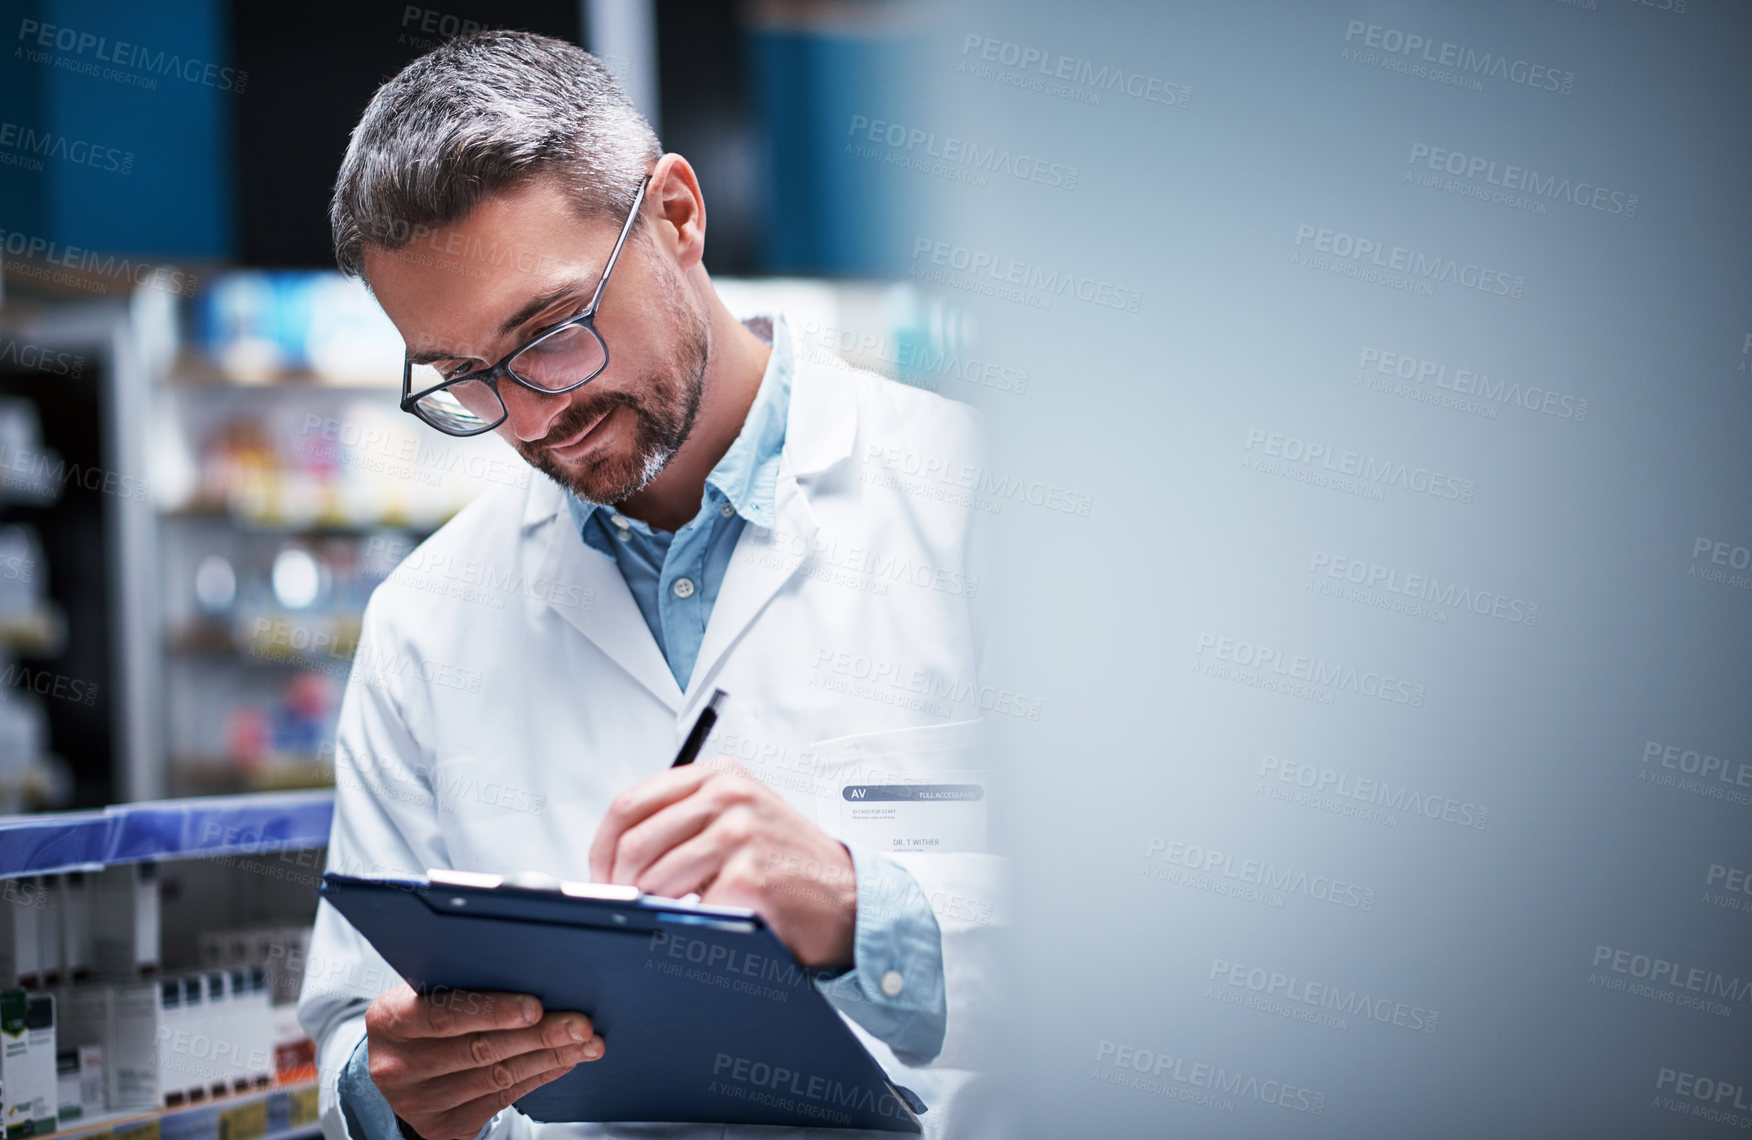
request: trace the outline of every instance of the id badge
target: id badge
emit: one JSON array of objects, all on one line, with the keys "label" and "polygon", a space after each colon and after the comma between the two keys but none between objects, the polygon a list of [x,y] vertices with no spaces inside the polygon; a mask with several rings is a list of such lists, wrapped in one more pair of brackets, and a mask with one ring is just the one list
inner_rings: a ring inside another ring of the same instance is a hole
[{"label": "id badge", "polygon": [[992,791],[990,771],[984,765],[982,722],[978,720],[854,735],[816,742],[812,746],[822,780],[817,822],[846,843],[888,853],[966,851],[986,852]]},{"label": "id badge", "polygon": [[934,851],[984,851],[986,846],[987,814],[986,790],[983,772],[935,773],[928,776],[871,772],[867,782],[846,783],[841,787],[839,809],[841,837],[844,841],[887,852]]}]

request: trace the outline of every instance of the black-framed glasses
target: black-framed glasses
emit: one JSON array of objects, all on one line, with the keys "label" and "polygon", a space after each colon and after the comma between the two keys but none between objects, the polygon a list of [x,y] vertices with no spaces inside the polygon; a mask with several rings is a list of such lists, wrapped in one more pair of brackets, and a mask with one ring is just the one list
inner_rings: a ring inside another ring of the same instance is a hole
[{"label": "black-framed glasses", "polygon": [[454,436],[472,436],[493,430],[509,416],[497,387],[502,378],[544,395],[560,395],[584,386],[606,368],[609,359],[608,348],[593,323],[601,297],[640,210],[650,176],[642,179],[632,206],[588,304],[580,313],[543,331],[490,367],[450,378],[433,365],[404,361],[404,381],[400,407],[441,431]]}]

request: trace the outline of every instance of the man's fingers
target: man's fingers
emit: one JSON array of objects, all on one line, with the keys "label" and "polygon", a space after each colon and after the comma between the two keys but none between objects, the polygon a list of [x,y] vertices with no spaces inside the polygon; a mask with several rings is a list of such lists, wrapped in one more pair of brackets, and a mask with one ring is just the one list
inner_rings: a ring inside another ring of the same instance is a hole
[{"label": "man's fingers", "polygon": [[421,1083],[414,1091],[424,1103],[455,1106],[468,1104],[480,1098],[515,1087],[539,1075],[555,1070],[566,1070],[580,1063],[600,1057],[602,1053],[601,1038],[593,1037],[584,1042],[557,1048],[544,1048],[510,1057],[505,1060],[474,1069],[433,1077]]},{"label": "man's fingers", "polygon": [[650,894],[676,898],[691,892],[704,895],[733,851],[721,827],[713,826],[664,854],[635,881],[640,889]]},{"label": "man's fingers", "polygon": [[423,1018],[419,1009],[421,998],[405,981],[376,996],[368,1007],[366,1015],[367,1028],[369,1033],[404,1037],[408,1035],[406,1027]]},{"label": "man's fingers", "polygon": [[477,1032],[429,1044],[429,1061],[423,1069],[428,1075],[437,1076],[480,1068],[545,1049],[568,1049],[588,1042],[594,1033],[590,1019],[579,1012],[553,1012],[545,1015],[537,1025],[523,1029]]},{"label": "man's fingers", "polygon": [[383,1018],[376,1028],[402,1039],[460,1036],[467,1033],[514,1029],[534,1025],[542,1016],[541,1004],[533,995],[483,991],[443,990],[422,997],[405,984],[380,996],[373,1008],[381,1002]]},{"label": "man's fingers", "polygon": [[625,884],[638,883],[646,869],[677,846],[701,833],[719,813],[720,805],[710,796],[697,793],[657,811],[623,832],[613,853],[608,882]]},{"label": "man's fingers", "polygon": [[507,1088],[492,1090],[439,1116],[437,1127],[440,1136],[472,1137],[493,1115],[535,1089],[570,1072],[576,1065],[569,1063],[533,1074]]},{"label": "man's fingers", "polygon": [[678,769],[670,769],[648,778],[614,798],[598,829],[590,849],[589,862],[592,881],[604,882],[612,871],[614,854],[621,834],[653,813],[692,794],[701,784],[716,773],[697,765],[689,765]]}]

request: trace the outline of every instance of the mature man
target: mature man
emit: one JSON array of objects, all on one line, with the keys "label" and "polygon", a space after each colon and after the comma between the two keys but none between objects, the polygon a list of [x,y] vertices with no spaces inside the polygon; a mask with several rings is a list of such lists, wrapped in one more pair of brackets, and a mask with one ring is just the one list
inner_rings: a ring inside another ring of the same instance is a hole
[{"label": "mature man", "polygon": [[[486,33],[454,41],[416,61],[378,91],[355,131],[338,177],[331,215],[340,266],[366,281],[408,346],[403,408],[451,435],[497,432],[542,474],[484,495],[413,553],[372,598],[338,733],[331,866],[344,871],[418,874],[434,867],[608,881],[760,911],[895,1081],[921,1096],[929,1133],[950,1135],[988,997],[987,944],[1002,923],[995,858],[985,850],[984,802],[936,805],[887,823],[854,815],[840,791],[877,770],[897,780],[983,779],[972,548],[961,474],[978,470],[969,410],[869,374],[804,361],[782,317],[737,321],[717,296],[702,264],[707,214],[694,170],[658,140],[600,65],[577,47],[525,33]],[[648,1125],[537,1124],[507,1106],[526,1092],[614,1049],[582,1011],[546,1010],[519,996],[437,1001],[413,995],[340,916],[321,907],[299,1014],[320,1049],[323,1127],[332,1138],[652,1134]],[[714,688],[732,694],[705,763],[669,771],[675,747]],[[663,1135],[728,1135],[740,1129],[676,1125]]]}]

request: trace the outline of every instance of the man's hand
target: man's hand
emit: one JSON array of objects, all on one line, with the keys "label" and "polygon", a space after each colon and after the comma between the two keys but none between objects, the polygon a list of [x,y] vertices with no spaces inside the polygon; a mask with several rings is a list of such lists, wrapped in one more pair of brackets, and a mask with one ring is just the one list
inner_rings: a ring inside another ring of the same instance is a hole
[{"label": "man's hand", "polygon": [[759,913],[804,966],[815,968],[852,966],[857,895],[852,860],[846,848],[788,805],[779,795],[725,756],[655,774],[614,799],[592,843],[589,860],[594,881],[636,885],[648,893],[672,897],[698,892],[704,903],[748,907]]},{"label": "man's hand", "polygon": [[405,983],[375,998],[366,1012],[369,1076],[396,1114],[425,1140],[470,1140],[493,1115],[528,1092],[569,1072],[577,1063],[602,1057],[605,1045],[586,1016],[573,1012],[543,1013],[539,1001],[530,995],[454,990],[421,997]]}]

